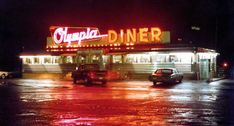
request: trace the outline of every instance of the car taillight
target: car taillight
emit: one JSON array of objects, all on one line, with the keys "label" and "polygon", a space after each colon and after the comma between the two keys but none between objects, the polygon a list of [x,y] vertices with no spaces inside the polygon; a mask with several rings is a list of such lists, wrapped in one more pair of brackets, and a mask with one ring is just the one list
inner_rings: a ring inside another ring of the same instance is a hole
[{"label": "car taillight", "polygon": [[96,74],[95,72],[89,72],[88,75],[90,78],[95,78]]}]

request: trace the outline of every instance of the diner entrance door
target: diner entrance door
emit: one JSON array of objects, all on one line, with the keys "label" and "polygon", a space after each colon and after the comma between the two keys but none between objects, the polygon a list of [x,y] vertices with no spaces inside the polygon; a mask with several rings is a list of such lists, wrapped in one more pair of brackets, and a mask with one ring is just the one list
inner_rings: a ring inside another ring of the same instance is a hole
[{"label": "diner entrance door", "polygon": [[201,59],[200,62],[200,66],[199,64],[200,71],[199,69],[200,73],[200,79],[202,80],[209,79],[210,72],[209,69],[210,64],[209,59]]}]

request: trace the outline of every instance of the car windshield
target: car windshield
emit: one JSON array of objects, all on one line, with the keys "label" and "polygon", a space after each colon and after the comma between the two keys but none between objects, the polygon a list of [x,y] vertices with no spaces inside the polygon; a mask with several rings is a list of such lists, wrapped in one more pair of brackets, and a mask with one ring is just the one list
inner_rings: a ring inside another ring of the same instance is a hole
[{"label": "car windshield", "polygon": [[172,70],[170,69],[158,69],[156,72],[156,74],[172,74]]}]

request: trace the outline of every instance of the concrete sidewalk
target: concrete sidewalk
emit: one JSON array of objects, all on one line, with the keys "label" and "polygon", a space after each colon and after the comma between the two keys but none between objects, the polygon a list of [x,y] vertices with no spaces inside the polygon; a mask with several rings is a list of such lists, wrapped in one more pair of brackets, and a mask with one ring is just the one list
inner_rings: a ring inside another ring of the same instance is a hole
[{"label": "concrete sidewalk", "polygon": [[226,79],[223,77],[219,77],[221,78],[212,78],[207,80],[208,83],[221,80]]}]

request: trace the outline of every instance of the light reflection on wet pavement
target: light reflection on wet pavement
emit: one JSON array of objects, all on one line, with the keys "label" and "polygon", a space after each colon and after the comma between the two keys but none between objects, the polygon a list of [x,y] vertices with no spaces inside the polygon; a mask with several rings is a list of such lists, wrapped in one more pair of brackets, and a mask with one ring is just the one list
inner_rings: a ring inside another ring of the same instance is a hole
[{"label": "light reflection on wet pavement", "polygon": [[0,91],[0,126],[4,125],[23,126],[39,125],[72,126],[88,126],[92,125],[99,126],[104,126],[108,125],[115,126],[123,125],[136,126],[140,125],[144,126],[153,125],[221,125],[234,125],[234,111],[233,107],[234,95],[233,97],[234,84],[234,80],[224,80],[208,83],[201,81],[185,81],[179,84],[170,85],[160,84],[162,85],[153,86],[149,81],[130,81],[110,82],[104,86],[97,84],[90,86],[85,86],[81,84],[74,85],[69,81],[43,80],[36,80],[17,79],[13,80],[1,80]]}]

